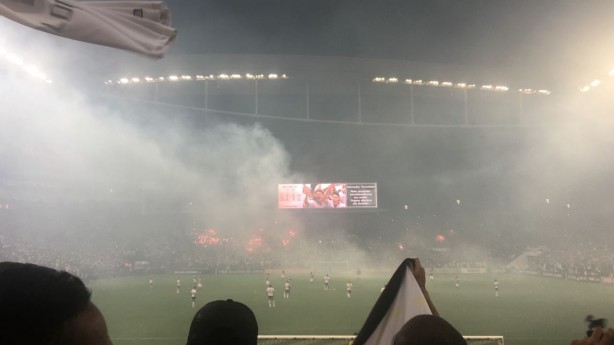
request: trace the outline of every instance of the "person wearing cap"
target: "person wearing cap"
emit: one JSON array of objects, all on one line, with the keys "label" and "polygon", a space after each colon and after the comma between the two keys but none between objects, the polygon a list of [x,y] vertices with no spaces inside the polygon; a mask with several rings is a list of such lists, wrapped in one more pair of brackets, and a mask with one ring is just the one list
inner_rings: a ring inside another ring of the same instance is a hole
[{"label": "person wearing cap", "polygon": [[187,341],[187,345],[257,345],[258,331],[258,325],[254,314],[251,309],[242,303],[229,299],[225,300],[219,300],[210,302],[197,311],[192,321],[189,332]]},{"label": "person wearing cap", "polygon": [[392,345],[467,345],[466,341],[460,333],[452,325],[442,318],[436,315],[418,315],[407,321],[395,336]]}]

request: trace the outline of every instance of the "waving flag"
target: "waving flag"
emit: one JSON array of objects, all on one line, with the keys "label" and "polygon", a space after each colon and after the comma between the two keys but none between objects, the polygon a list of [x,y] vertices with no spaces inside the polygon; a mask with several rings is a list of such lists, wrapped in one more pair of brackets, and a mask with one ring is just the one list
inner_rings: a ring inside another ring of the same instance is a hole
[{"label": "waving flag", "polygon": [[353,345],[371,345],[392,344],[395,335],[407,321],[415,316],[425,314],[432,314],[428,304],[411,270],[413,263],[411,259],[405,259],[402,264],[398,267],[375,304],[365,323],[354,340]]},{"label": "waving flag", "polygon": [[0,0],[0,15],[19,23],[35,29],[71,39],[132,51],[155,58],[163,57],[177,33],[175,29],[169,26],[170,22],[170,12],[168,8],[162,1],[144,0],[124,1],[120,0],[100,1],[52,0]]}]

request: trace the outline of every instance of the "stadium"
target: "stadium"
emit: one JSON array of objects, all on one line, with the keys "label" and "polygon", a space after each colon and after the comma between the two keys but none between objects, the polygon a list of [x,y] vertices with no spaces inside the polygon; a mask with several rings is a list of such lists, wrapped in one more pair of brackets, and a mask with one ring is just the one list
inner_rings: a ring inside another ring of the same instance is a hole
[{"label": "stadium", "polygon": [[[509,39],[525,48],[505,52],[514,56],[504,60],[493,52],[470,55],[471,64],[443,48],[435,27],[427,26],[432,34],[418,53],[389,38],[397,28],[376,20],[384,29],[380,36],[359,28],[356,35],[389,42],[382,48],[343,43],[343,35],[355,22],[329,17],[330,36],[295,30],[280,16],[268,18],[288,31],[271,36],[267,25],[256,23],[214,41],[215,20],[201,32],[194,27],[196,11],[169,1],[180,35],[164,59],[154,60],[115,50],[36,33],[6,20],[1,66],[3,103],[0,139],[0,261],[30,262],[69,271],[85,280],[106,319],[113,344],[184,344],[195,309],[190,306],[189,286],[201,279],[196,305],[230,297],[249,306],[258,318],[260,343],[348,344],[360,329],[395,269],[406,257],[419,257],[428,272],[427,287],[440,313],[474,344],[541,345],[568,343],[585,335],[585,315],[612,318],[614,275],[611,184],[612,70],[609,45],[613,30],[582,27],[612,6],[596,1],[576,9],[570,2],[555,11],[552,4],[538,6],[516,5],[516,13],[481,50],[495,51],[525,11],[551,15],[549,25],[526,21],[527,30],[544,27],[561,30],[564,22],[593,39],[570,37],[563,47],[549,42],[550,55],[533,53],[540,42]],[[214,1],[206,1],[194,8],[210,6],[210,18],[258,17],[262,10],[238,2],[232,11]],[[340,209],[307,207],[312,192],[330,187],[342,198]],[[577,56],[556,59],[556,54],[580,48],[603,54],[583,67]],[[506,9],[493,7],[477,30],[490,27]],[[277,308],[267,306],[265,280],[276,288]],[[364,17],[369,10],[344,2],[334,5]],[[418,11],[410,2],[377,11]],[[276,4],[278,11],[300,11],[306,4]],[[292,280],[292,297],[281,298],[285,280]],[[45,64],[46,73],[32,73],[30,62]],[[323,276],[330,274],[332,290],[323,289]],[[286,36],[297,35],[302,45],[289,44]],[[351,299],[346,296],[346,281],[353,284]],[[442,0],[441,5],[452,11],[458,6]],[[467,1],[468,8],[481,8],[477,1]],[[446,41],[445,46],[459,48],[462,43]],[[415,30],[426,23],[413,17]],[[468,37],[450,36],[474,44]]]}]

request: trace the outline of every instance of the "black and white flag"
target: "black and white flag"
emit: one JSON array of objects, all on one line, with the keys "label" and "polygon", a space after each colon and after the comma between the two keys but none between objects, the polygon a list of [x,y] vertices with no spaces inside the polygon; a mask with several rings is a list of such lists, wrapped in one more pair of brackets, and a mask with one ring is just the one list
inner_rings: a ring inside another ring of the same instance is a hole
[{"label": "black and white flag", "polygon": [[396,334],[406,322],[415,316],[426,314],[432,314],[428,304],[411,270],[413,263],[412,259],[405,259],[395,272],[377,300],[365,323],[354,340],[353,345],[386,345],[391,344]]},{"label": "black and white flag", "polygon": [[170,26],[170,10],[162,1],[150,0],[137,0],[127,1],[119,0],[97,1],[55,0],[0,0],[0,15],[19,23],[35,29],[71,39],[132,51],[155,58],[163,57],[178,32]]}]

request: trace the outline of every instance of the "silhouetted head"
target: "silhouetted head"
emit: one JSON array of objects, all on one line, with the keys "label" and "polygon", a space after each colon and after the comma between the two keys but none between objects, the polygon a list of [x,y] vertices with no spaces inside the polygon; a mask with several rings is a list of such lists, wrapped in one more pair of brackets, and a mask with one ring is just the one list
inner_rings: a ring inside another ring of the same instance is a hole
[{"label": "silhouetted head", "polygon": [[399,331],[394,338],[393,345],[468,345],[461,334],[449,323],[441,317],[433,315],[418,315],[408,321]]},{"label": "silhouetted head", "polygon": [[90,292],[79,278],[69,273],[33,264],[9,262],[0,262],[0,344],[7,345],[106,345],[111,344],[104,319],[97,307],[90,300]]},{"label": "silhouetted head", "polygon": [[211,302],[202,307],[195,315],[191,324],[188,337],[187,345],[257,345],[258,327],[255,316],[251,309],[243,304],[229,299],[227,300],[220,300]]}]

